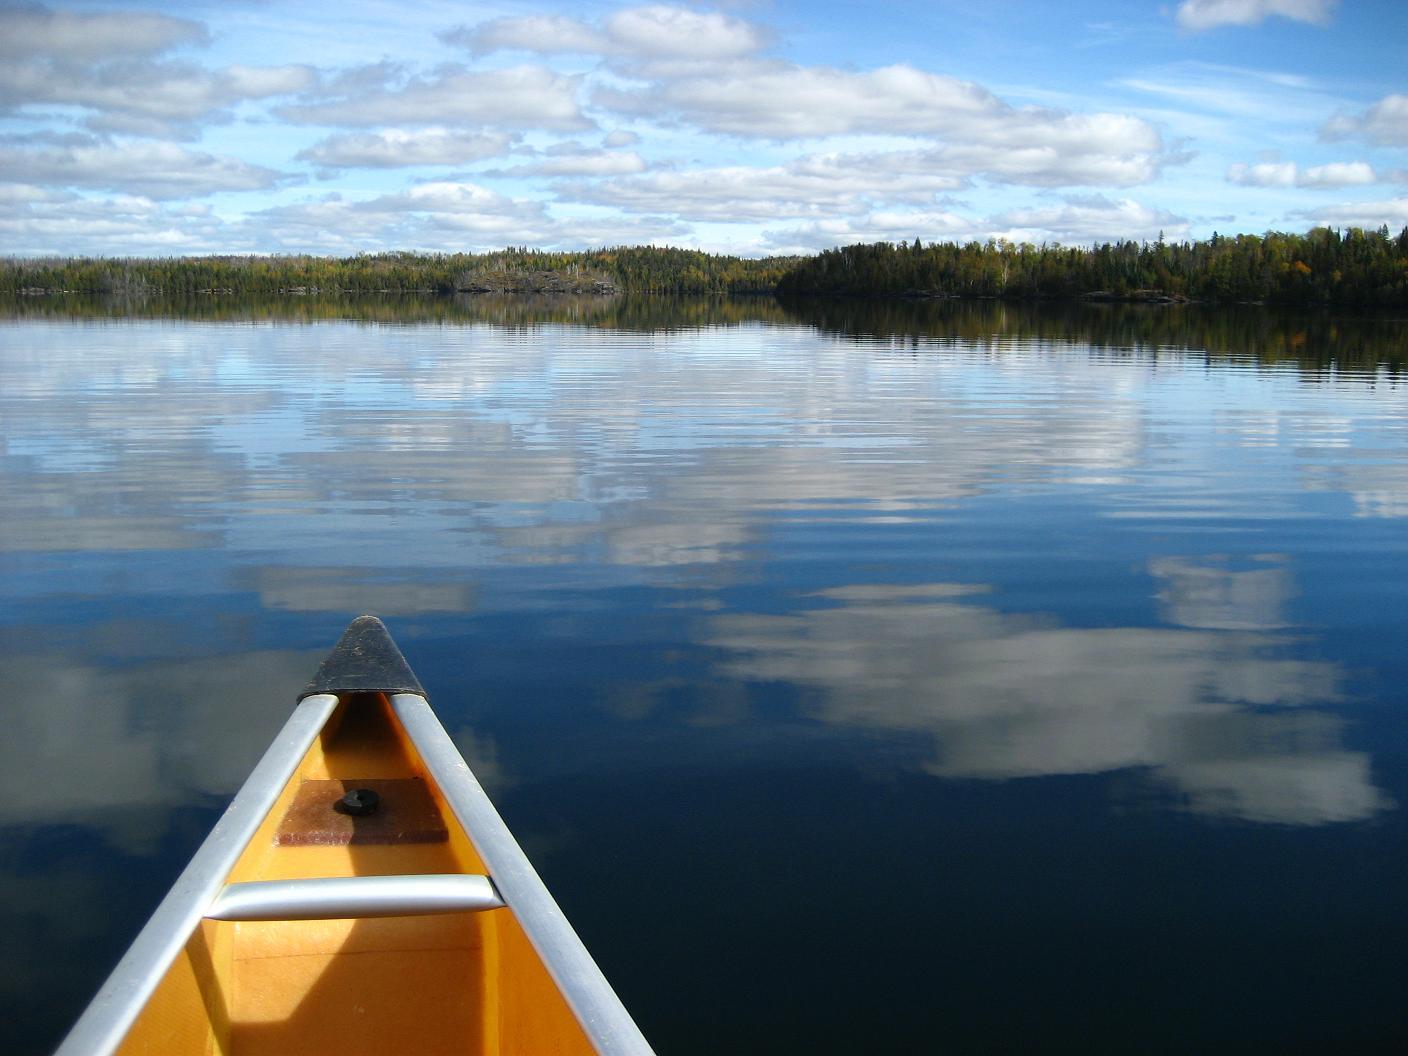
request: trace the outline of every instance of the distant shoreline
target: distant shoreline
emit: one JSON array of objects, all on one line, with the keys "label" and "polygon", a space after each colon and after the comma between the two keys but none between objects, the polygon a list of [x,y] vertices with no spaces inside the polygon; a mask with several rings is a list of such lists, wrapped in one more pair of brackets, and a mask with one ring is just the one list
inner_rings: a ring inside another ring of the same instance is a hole
[{"label": "distant shoreline", "polygon": [[303,256],[221,256],[154,258],[0,259],[0,295],[102,294],[128,296],[261,296],[509,294],[610,296],[616,294],[731,294],[829,297],[1175,304],[1262,303],[1281,306],[1408,307],[1408,226],[1394,237],[1385,226],[1375,230],[1317,228],[1305,234],[1236,235],[1192,242],[1122,241],[1087,247],[1017,244],[999,240],[963,243],[882,242],[839,247],[808,256],[748,258],[655,246],[616,247],[576,252],[542,251],[521,247],[485,254],[378,253],[342,258]]}]

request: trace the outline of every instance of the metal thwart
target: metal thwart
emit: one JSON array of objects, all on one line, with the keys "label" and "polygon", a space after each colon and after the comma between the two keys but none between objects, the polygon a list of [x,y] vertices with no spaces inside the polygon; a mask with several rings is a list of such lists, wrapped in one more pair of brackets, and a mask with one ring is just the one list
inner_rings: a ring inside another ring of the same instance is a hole
[{"label": "metal thwart", "polygon": [[204,915],[209,919],[236,921],[319,920],[419,915],[501,909],[505,904],[487,876],[472,874],[414,874],[406,875],[344,877],[273,881],[254,881],[227,885]]}]

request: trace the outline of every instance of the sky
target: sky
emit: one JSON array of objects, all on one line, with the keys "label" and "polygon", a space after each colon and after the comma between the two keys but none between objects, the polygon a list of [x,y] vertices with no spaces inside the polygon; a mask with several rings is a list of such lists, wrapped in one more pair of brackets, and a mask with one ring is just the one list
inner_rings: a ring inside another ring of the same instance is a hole
[{"label": "sky", "polygon": [[339,0],[44,4],[0,2],[0,256],[488,251],[510,245],[560,249],[659,243],[750,256],[809,252],[859,241],[1001,239],[1072,244],[1347,226],[1408,226],[1408,3],[1403,0],[980,0],[902,0],[888,4],[730,0],[713,4]]}]

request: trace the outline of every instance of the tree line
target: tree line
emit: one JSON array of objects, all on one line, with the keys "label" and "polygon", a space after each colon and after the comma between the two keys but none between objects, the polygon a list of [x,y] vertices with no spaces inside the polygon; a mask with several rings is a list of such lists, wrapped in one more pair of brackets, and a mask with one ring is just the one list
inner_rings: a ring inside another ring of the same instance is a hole
[{"label": "tree line", "polygon": [[508,290],[567,292],[610,292],[614,289],[645,293],[750,294],[772,293],[782,275],[799,260],[794,257],[750,259],[677,248],[640,246],[606,248],[582,252],[552,252],[517,246],[486,254],[427,254],[404,252],[361,254],[350,257],[225,255],[159,258],[45,258],[0,260],[0,293],[81,293],[179,296],[205,294],[254,295],[328,293],[448,293]]},{"label": "tree line", "polygon": [[1088,247],[1018,244],[1002,240],[962,243],[883,242],[830,249],[810,257],[747,258],[666,247],[617,247],[578,252],[557,252],[515,247],[487,254],[375,253],[341,258],[309,256],[215,256],[156,258],[82,258],[10,259],[0,261],[0,294],[73,292],[177,298],[210,293],[247,295],[486,292],[490,291],[683,294],[762,294],[832,296],[1248,302],[1315,306],[1408,306],[1408,226],[1394,238],[1386,226],[1377,230],[1316,228],[1305,234],[1217,235],[1202,241],[1119,241]]},{"label": "tree line", "polygon": [[779,295],[976,297],[1023,299],[1193,300],[1212,302],[1260,302],[1293,305],[1408,305],[1408,226],[1394,238],[1385,225],[1377,230],[1316,228],[1305,234],[1214,235],[1206,241],[1138,242],[1125,240],[1088,247],[1018,244],[1000,240],[963,243],[873,243],[831,249],[798,263],[778,284]]}]

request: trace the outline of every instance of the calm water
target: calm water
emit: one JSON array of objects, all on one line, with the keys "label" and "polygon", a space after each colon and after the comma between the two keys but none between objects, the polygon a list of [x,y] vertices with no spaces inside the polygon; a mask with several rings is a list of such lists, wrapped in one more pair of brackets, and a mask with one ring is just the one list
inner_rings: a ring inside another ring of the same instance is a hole
[{"label": "calm water", "polygon": [[1002,306],[781,307],[770,302],[405,302],[199,306],[180,318],[161,306],[21,305],[0,322],[0,664],[8,691],[0,756],[0,985],[6,1053],[52,1047],[152,909],[287,714],[294,695],[352,615],[385,617],[453,734],[646,1033],[664,1053],[1313,1050],[1408,1041],[1408,653],[1408,322],[1170,309],[1043,312]]}]

